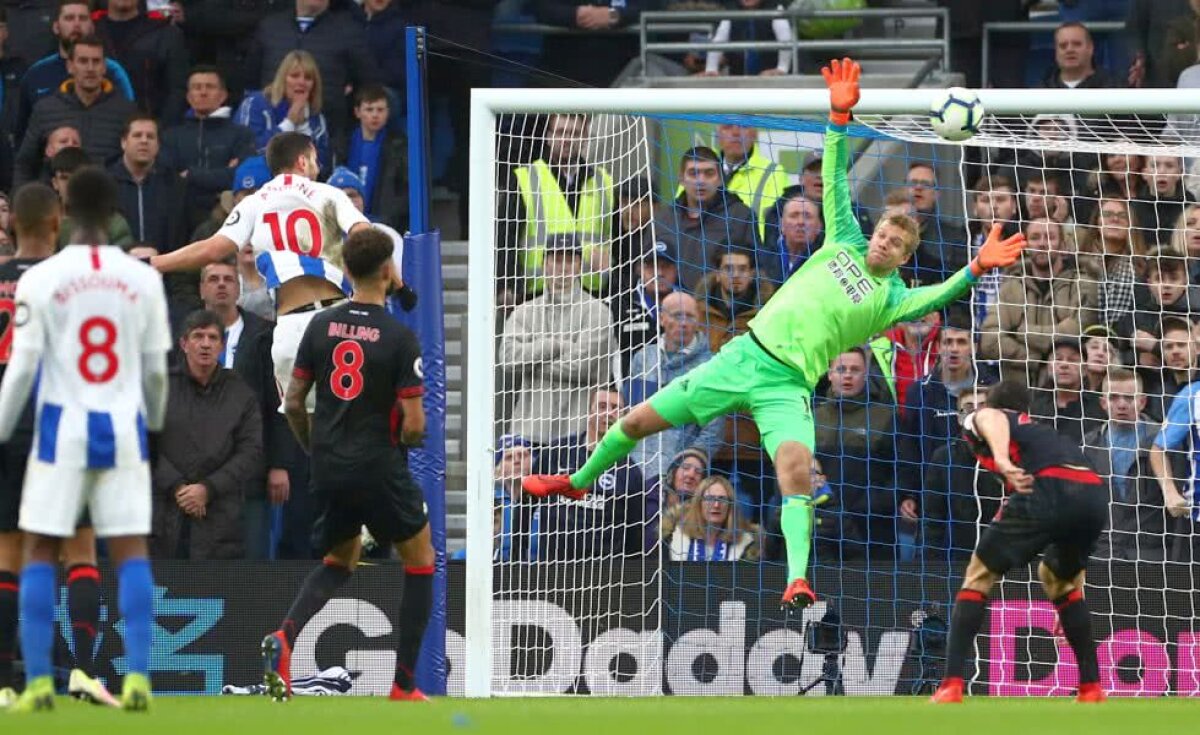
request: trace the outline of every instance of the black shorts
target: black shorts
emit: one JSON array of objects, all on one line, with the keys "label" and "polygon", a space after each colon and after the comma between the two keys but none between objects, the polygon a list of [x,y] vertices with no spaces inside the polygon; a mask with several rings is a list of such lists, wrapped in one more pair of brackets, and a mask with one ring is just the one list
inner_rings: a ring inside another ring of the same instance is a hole
[{"label": "black shorts", "polygon": [[1000,576],[1013,568],[1027,565],[1041,553],[1044,562],[1059,579],[1071,579],[1084,569],[1108,521],[1107,487],[1097,478],[1096,484],[1068,479],[1042,476],[1035,478],[1033,493],[1011,495],[997,516],[982,533],[975,552],[988,570]]},{"label": "black shorts", "polygon": [[24,440],[19,437],[15,437],[0,448],[0,519],[0,533],[10,533],[20,530],[18,526],[23,484],[31,444],[31,440]]},{"label": "black shorts", "polygon": [[313,543],[324,554],[336,546],[359,535],[364,524],[380,545],[388,545],[409,540],[428,524],[422,491],[413,479],[402,455],[398,452],[388,460],[354,465],[325,465],[315,457],[312,468],[312,485],[319,512],[314,528]]}]

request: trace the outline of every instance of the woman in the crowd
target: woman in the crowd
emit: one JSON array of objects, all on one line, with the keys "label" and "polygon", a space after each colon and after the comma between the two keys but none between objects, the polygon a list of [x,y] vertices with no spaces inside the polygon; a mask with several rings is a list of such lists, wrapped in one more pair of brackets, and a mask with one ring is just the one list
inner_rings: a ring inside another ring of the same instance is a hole
[{"label": "woman in the crowd", "polygon": [[709,474],[710,460],[704,449],[692,447],[679,452],[673,459],[662,479],[662,509],[660,523],[661,535],[662,539],[669,539],[685,510],[689,501],[698,490],[701,483]]},{"label": "woman in the crowd", "polygon": [[720,476],[711,476],[703,481],[688,503],[681,520],[670,537],[670,559],[680,561],[755,561],[760,557],[756,529],[741,517],[734,490],[728,479]]},{"label": "woman in the crowd", "polygon": [[314,57],[306,51],[294,50],[285,55],[277,68],[273,81],[261,91],[249,92],[240,105],[235,118],[236,123],[249,127],[254,133],[259,152],[264,153],[268,142],[277,133],[292,131],[304,133],[313,139],[323,172],[331,166],[329,135],[325,118],[321,111],[322,79]]}]

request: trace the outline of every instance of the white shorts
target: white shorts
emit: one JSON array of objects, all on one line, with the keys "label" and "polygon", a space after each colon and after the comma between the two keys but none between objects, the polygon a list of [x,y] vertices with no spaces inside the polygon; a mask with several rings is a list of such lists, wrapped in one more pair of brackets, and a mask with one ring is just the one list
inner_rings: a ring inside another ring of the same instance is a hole
[{"label": "white shorts", "polygon": [[62,538],[73,537],[85,507],[89,512],[92,527],[98,537],[149,536],[151,529],[151,477],[148,463],[102,470],[94,470],[45,463],[33,456],[29,459],[23,487],[19,521],[19,528],[26,532]]},{"label": "white shorts", "polygon": [[[306,312],[285,314],[278,316],[273,334],[272,357],[275,378],[281,399],[286,395],[287,387],[291,379],[296,356],[304,334],[310,322],[321,311],[311,310]],[[310,391],[306,401],[308,410],[311,414],[315,409],[315,391]],[[284,413],[284,407],[281,400],[279,412]]]}]

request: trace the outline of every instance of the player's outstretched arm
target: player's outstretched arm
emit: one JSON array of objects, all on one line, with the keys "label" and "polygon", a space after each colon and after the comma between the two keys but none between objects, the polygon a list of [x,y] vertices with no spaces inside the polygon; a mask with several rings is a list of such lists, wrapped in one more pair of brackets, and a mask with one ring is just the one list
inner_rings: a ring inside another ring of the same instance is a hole
[{"label": "player's outstretched arm", "polygon": [[231,239],[218,233],[204,240],[198,241],[172,252],[151,257],[150,264],[161,273],[198,270],[211,263],[220,261],[236,253],[239,245]]},{"label": "player's outstretched arm", "polygon": [[1020,256],[1026,245],[1026,241],[1022,232],[1001,240],[1002,230],[1001,224],[993,224],[988,237],[979,252],[969,265],[972,275],[977,279],[992,268],[1005,268],[1014,264]]},{"label": "player's outstretched arm", "polygon": [[889,314],[887,326],[916,319],[932,311],[940,309],[966,295],[982,275],[993,268],[1009,266],[1016,262],[1026,244],[1024,236],[1019,233],[1002,241],[1000,225],[994,225],[987,240],[974,260],[943,283],[906,290],[903,296]]},{"label": "player's outstretched arm", "polygon": [[826,129],[822,165],[823,196],[822,203],[827,243],[865,247],[866,240],[853,214],[851,193],[848,181],[849,150],[845,127],[849,122],[852,108],[860,98],[859,81],[861,67],[849,57],[839,61],[835,60],[821,70],[830,93],[830,106],[829,125]]}]

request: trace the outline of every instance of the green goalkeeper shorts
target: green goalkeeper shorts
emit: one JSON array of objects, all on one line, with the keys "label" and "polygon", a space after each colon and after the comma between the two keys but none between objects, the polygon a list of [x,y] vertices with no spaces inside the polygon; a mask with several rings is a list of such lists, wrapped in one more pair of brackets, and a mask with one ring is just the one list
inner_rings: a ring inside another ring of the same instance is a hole
[{"label": "green goalkeeper shorts", "polygon": [[750,413],[760,432],[763,446],[773,461],[780,445],[786,441],[797,441],[812,450],[815,444],[815,432],[811,406],[812,389],[795,370],[783,364],[765,351],[746,333],[731,340],[711,359],[672,381],[649,399],[650,405],[667,421],[674,426],[692,423],[704,426],[720,415],[745,411]]}]

